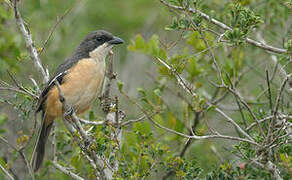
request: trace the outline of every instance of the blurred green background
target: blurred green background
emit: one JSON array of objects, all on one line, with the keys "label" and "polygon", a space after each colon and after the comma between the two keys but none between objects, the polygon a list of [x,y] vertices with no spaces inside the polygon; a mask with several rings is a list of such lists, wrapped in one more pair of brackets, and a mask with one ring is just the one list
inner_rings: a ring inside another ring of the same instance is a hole
[{"label": "blurred green background", "polygon": [[[20,0],[19,7],[23,17],[31,31],[36,47],[40,49],[46,40],[51,29],[67,10],[71,9],[57,27],[40,57],[44,66],[53,74],[56,67],[69,57],[80,42],[89,32],[99,29],[104,29],[125,40],[125,44],[115,48],[114,65],[120,81],[124,82],[124,89],[130,96],[138,97],[137,88],[142,87],[150,91],[158,84],[153,83],[153,76],[157,75],[157,69],[147,56],[129,51],[127,47],[135,38],[137,34],[141,34],[145,39],[149,39],[154,33],[159,36],[160,41],[166,42],[179,39],[182,33],[177,32],[165,31],[165,27],[172,22],[173,14],[157,0],[33,0]],[[4,0],[0,0],[0,79],[9,81],[6,70],[11,70],[24,85],[32,86],[29,77],[33,77],[41,84],[41,78],[35,69],[25,48],[23,38],[18,30],[11,10]],[[266,40],[280,47],[291,33],[291,19],[285,8],[277,3],[277,0],[262,1],[258,0],[245,0],[240,2],[256,11],[262,17],[269,20],[266,27],[270,29],[262,32]],[[230,151],[233,141],[211,140],[196,141],[189,149],[186,158],[196,160],[199,166],[205,170],[205,174],[213,168],[228,161],[232,163],[237,161]],[[239,64],[245,67],[255,67],[264,69],[274,64],[270,62],[265,64],[265,59],[269,58],[269,54],[253,47],[243,45],[237,49],[228,49],[219,45],[214,48],[220,52],[216,55],[220,62],[222,67],[232,69],[234,59],[238,60]],[[14,100],[20,101],[17,96],[11,96],[10,92],[0,91],[1,95],[9,97],[8,102],[0,102],[0,113],[8,117],[5,136],[12,142],[16,142],[17,137],[28,132],[32,128],[28,125],[32,122],[31,114],[26,115],[27,119],[23,118],[13,106]],[[166,103],[172,111],[165,117],[157,116],[155,120],[159,122],[165,121],[170,127],[179,131],[185,131],[187,115],[183,113],[185,105],[169,92],[166,96]],[[206,0],[201,8],[210,15],[228,24],[230,23],[229,8],[233,0]],[[187,139],[158,130],[154,134],[154,140],[168,146],[174,154],[179,154]],[[133,130],[150,131],[154,129],[148,122],[124,129],[124,151],[128,151],[129,146],[136,143],[133,133]],[[207,116],[212,126],[217,128],[226,135],[235,135],[235,130],[222,117],[215,113]],[[243,92],[259,93],[263,89],[253,84],[260,84],[258,80],[262,81],[263,77],[256,77],[257,71],[251,71],[242,81],[247,84]],[[135,118],[141,115],[136,108],[130,105],[124,98],[120,96],[121,108],[126,111],[127,119]],[[201,52],[200,45],[180,41],[174,51],[181,52],[184,47],[193,48],[191,52]],[[202,84],[208,93],[213,93],[213,89],[209,88],[210,84],[205,85],[208,74],[207,70],[196,80]],[[0,144],[0,156],[4,158],[8,154],[13,156],[13,152],[9,151]],[[212,65],[203,57],[197,61],[204,65],[203,70]],[[200,124],[196,132],[201,135],[206,132],[207,126]],[[226,107],[232,117],[240,117],[239,112],[234,112],[230,106]],[[100,112],[98,100],[91,110],[99,116]],[[20,107],[29,109],[32,105],[25,102]],[[15,167],[21,175],[25,170],[21,167]],[[234,102],[231,98],[227,98],[227,106]],[[163,174],[156,173],[157,179]],[[46,170],[42,170],[41,174],[47,174]],[[114,93],[119,94],[115,86]],[[49,172],[56,172],[52,167]],[[275,82],[280,83],[277,76]],[[67,178],[69,177],[60,175],[59,177]],[[194,42],[199,41],[196,36]]]}]

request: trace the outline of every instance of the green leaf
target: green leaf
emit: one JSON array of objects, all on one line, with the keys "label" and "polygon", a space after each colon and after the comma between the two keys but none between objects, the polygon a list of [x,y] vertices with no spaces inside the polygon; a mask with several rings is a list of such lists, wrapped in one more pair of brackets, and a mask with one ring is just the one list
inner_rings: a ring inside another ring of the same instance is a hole
[{"label": "green leaf", "polygon": [[89,114],[89,120],[91,121],[95,120],[95,115],[93,111],[90,111]]},{"label": "green leaf", "polygon": [[3,134],[7,132],[7,130],[5,129],[1,129],[0,127],[0,134]]},{"label": "green leaf", "polygon": [[8,118],[6,115],[2,114],[0,116],[0,126],[2,126],[7,122]]},{"label": "green leaf", "polygon": [[215,105],[212,105],[207,108],[207,112],[214,110],[216,107]]},{"label": "green leaf", "polygon": [[122,91],[123,87],[123,82],[119,81],[117,81],[117,86],[119,91]]},{"label": "green leaf", "polygon": [[144,89],[142,88],[137,88],[137,90],[142,96],[146,96],[146,93]]},{"label": "green leaf", "polygon": [[198,61],[195,57],[192,57],[188,58],[188,66],[186,68],[187,72],[189,73],[191,77],[195,77],[202,73],[203,71],[203,69],[199,68]]},{"label": "green leaf", "polygon": [[161,93],[160,89],[156,89],[153,91],[156,96],[161,97]]},{"label": "green leaf", "polygon": [[139,123],[135,123],[133,126],[133,130],[136,131],[138,131],[143,134],[147,134],[151,133],[152,129],[151,131],[151,127],[149,123],[147,122],[137,122]]}]

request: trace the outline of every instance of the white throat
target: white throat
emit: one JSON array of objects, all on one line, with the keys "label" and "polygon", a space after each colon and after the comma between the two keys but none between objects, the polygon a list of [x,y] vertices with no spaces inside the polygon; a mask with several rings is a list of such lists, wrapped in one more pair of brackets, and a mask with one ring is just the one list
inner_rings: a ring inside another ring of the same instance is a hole
[{"label": "white throat", "polygon": [[104,62],[106,57],[111,50],[113,46],[114,45],[109,45],[108,43],[104,43],[104,44],[97,47],[96,49],[89,53],[89,56],[95,60],[95,61]]}]

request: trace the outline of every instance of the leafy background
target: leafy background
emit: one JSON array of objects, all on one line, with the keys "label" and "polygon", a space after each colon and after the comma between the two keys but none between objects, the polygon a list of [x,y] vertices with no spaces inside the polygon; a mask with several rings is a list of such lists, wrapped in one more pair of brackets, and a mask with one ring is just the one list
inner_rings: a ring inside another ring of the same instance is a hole
[{"label": "leafy background", "polygon": [[[138,101],[150,112],[162,111],[152,117],[158,122],[179,132],[187,132],[187,125],[195,115],[187,104],[174,96],[171,91],[181,92],[165,68],[156,64],[152,57],[159,57],[163,59],[170,56],[170,63],[195,86],[196,92],[214,94],[215,88],[207,80],[217,81],[208,52],[202,52],[207,48],[198,32],[182,31],[189,26],[184,17],[171,12],[157,0],[127,0],[123,1],[105,0],[64,1],[56,0],[26,0],[20,2],[20,9],[23,17],[30,29],[37,48],[41,48],[49,35],[50,30],[67,9],[72,8],[57,27],[49,41],[41,57],[43,64],[53,73],[56,68],[66,57],[70,56],[74,49],[88,32],[98,29],[105,29],[124,39],[126,43],[115,49],[114,62],[119,81],[124,82],[123,91]],[[264,0],[243,0],[239,1],[223,0],[206,0],[202,2],[194,0],[202,11],[236,29],[234,32],[225,32],[225,36],[230,46],[226,47],[217,42],[217,37],[209,32],[205,32],[205,37],[214,49],[219,64],[231,78],[238,77],[242,69],[248,69],[238,87],[251,103],[260,103],[266,99],[257,98],[265,86],[265,68],[272,72],[274,65],[269,59],[271,55],[264,51],[244,43],[243,38],[247,36],[257,39],[255,30],[260,31],[267,43],[282,47],[291,38],[292,28],[291,10],[287,4],[292,1]],[[232,153],[235,142],[217,139],[193,141],[184,158],[177,157],[188,140],[153,127],[146,119],[140,123],[136,123],[124,129],[122,153],[118,156],[121,163],[117,178],[132,179],[148,176],[149,179],[159,179],[170,170],[175,170],[178,178],[191,179],[197,176],[209,178],[216,177],[231,178],[235,174],[239,177],[255,177],[260,175],[266,178],[270,178],[267,172],[240,166],[246,162]],[[1,79],[9,81],[6,69],[12,71],[25,86],[30,87],[29,75],[35,77],[37,81],[41,83],[41,79],[35,70],[27,52],[22,38],[16,26],[12,11],[4,1],[0,0],[0,73]],[[30,107],[35,103],[30,99],[21,95],[13,95],[9,92],[0,91],[0,134],[5,136],[11,142],[20,143],[25,134],[31,129],[32,119],[32,111]],[[70,138],[59,120],[57,132],[58,147],[64,155],[64,163],[70,164],[76,169],[90,176],[86,162],[81,159],[77,145],[70,144]],[[196,131],[199,136],[209,132],[205,120],[209,122],[211,126],[228,135],[236,135],[234,128],[215,112],[210,111],[200,121]],[[43,179],[71,179],[52,168],[50,162],[50,145],[44,167],[37,175]],[[127,114],[127,119],[138,118],[141,114],[137,107],[133,105],[115,88],[115,93],[120,97],[121,107]],[[107,127],[95,129],[96,137],[100,142],[101,153],[109,152],[108,141],[103,135],[107,133]],[[0,164],[4,163],[7,158],[11,161],[8,165],[18,161],[16,153],[0,145]],[[92,120],[101,119],[100,102],[96,101],[90,112],[85,117]],[[287,163],[291,169],[291,145],[281,152],[288,153],[289,157],[282,155],[282,164]],[[287,72],[291,71],[291,64],[287,64],[288,55],[276,55],[282,65],[286,65]],[[241,119],[241,114],[237,111],[233,111],[231,106],[226,106],[229,115],[235,119]],[[273,93],[275,94],[282,77],[277,73],[273,82]],[[204,98],[192,102],[199,112],[203,108]],[[178,41],[175,47],[166,51],[161,44]],[[14,166],[18,174],[24,174],[25,170],[20,162]],[[232,96],[228,96],[222,104],[226,105],[236,103]],[[264,113],[268,111],[268,106],[260,105],[253,108]],[[208,22],[201,22],[200,17],[194,17],[195,22],[207,26]],[[151,168],[151,164],[157,164],[154,174]],[[253,122],[245,110],[248,123]],[[179,4],[179,0],[172,0],[171,2]],[[224,76],[227,84],[229,78]],[[289,177],[289,172],[283,175]],[[289,103],[287,109],[292,108]],[[4,178],[0,173],[0,179]],[[287,100],[292,98],[286,96]],[[31,147],[27,153],[32,151]],[[239,6],[234,5],[239,2]]]}]

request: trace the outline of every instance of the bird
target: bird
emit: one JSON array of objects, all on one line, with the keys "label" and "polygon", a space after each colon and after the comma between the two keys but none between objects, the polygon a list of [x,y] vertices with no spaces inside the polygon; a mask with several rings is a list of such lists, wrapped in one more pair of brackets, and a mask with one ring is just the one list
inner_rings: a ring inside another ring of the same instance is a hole
[{"label": "bird", "polygon": [[42,121],[32,155],[31,162],[31,166],[35,172],[40,168],[44,158],[45,152],[45,146],[55,119],[62,116],[64,112],[63,111],[62,104],[59,99],[59,93],[57,85],[54,83],[57,81],[66,101],[74,110],[77,115],[84,113],[89,110],[92,103],[100,93],[102,91],[106,68],[106,57],[113,47],[113,46],[124,43],[124,42],[121,38],[114,36],[110,33],[104,30],[97,30],[88,34],[85,38],[75,50],[72,56],[59,65],[54,74],[45,86],[40,94],[36,110],[36,113],[41,112]]}]

